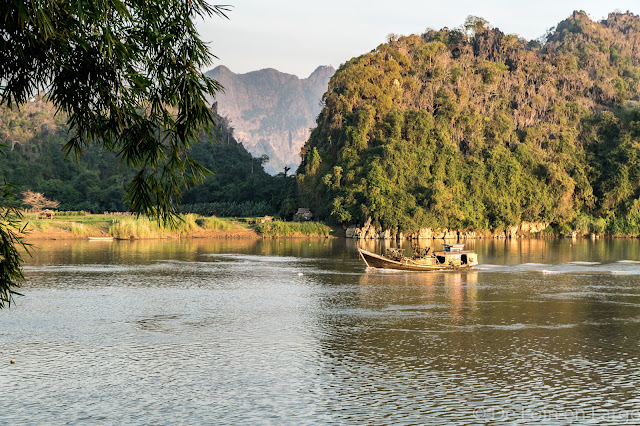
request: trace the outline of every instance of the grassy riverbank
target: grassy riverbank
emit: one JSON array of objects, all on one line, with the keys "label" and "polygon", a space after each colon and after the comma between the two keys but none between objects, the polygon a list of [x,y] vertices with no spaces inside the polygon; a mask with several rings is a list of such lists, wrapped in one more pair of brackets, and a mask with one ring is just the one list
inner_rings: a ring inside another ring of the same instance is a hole
[{"label": "grassy riverbank", "polygon": [[120,239],[130,239],[189,238],[250,238],[273,237],[329,237],[332,229],[323,224],[314,222],[301,223],[276,221],[261,223],[259,218],[227,218],[199,216],[194,214],[180,215],[181,220],[173,227],[167,227],[154,220],[145,217],[87,214],[83,212],[61,212],[52,219],[38,219],[36,215],[28,212],[25,216],[26,230],[25,235],[28,240],[55,239],[85,239],[91,237],[112,237]]},{"label": "grassy riverbank", "polygon": [[328,237],[331,236],[332,229],[328,226],[319,222],[293,222],[273,221],[256,224],[255,228],[258,233],[259,234],[265,237],[287,237],[310,236]]}]

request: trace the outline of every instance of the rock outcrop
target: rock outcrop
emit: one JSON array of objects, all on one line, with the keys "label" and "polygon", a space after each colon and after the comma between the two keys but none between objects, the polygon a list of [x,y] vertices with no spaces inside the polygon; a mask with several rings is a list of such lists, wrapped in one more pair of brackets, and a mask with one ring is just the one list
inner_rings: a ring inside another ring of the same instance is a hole
[{"label": "rock outcrop", "polygon": [[[481,238],[509,238],[514,239],[520,237],[531,236],[540,233],[550,224],[546,223],[536,223],[524,222],[518,226],[512,226],[502,230],[496,230],[492,232],[469,230],[441,229],[422,228],[417,231],[407,235],[406,238],[412,240],[426,240],[430,239],[443,240],[458,240]],[[346,228],[345,234],[346,238],[365,239],[396,239],[401,240],[405,239],[405,235],[401,233],[395,235],[389,230],[378,229],[372,225],[372,219],[370,217],[360,228],[356,225],[352,225]]]},{"label": "rock outcrop", "polygon": [[265,170],[272,174],[282,172],[285,166],[295,170],[300,162],[300,150],[310,135],[310,129],[316,126],[316,118],[320,111],[322,96],[327,90],[329,80],[335,71],[331,66],[319,66],[307,79],[301,79],[294,75],[283,73],[273,69],[265,69],[244,74],[236,74],[224,66],[219,66],[205,74],[223,84],[224,91],[217,94],[216,99],[210,101],[217,102],[217,113],[229,119],[234,130],[234,135],[253,156],[267,155],[270,159],[264,166]]}]

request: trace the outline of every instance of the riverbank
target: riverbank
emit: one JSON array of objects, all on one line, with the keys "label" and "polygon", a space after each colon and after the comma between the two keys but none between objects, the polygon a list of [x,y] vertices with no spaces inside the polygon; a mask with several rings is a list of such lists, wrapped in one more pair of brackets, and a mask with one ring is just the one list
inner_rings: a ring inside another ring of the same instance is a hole
[{"label": "riverbank", "polygon": [[70,212],[56,215],[53,219],[40,219],[34,214],[29,213],[25,215],[25,240],[73,240],[94,238],[137,239],[211,238],[277,238],[281,237],[292,238],[326,238],[334,236],[335,232],[328,226],[315,222],[285,222],[262,218],[225,218],[200,216],[193,214],[180,215],[182,220],[173,227],[163,226],[156,221],[147,218],[128,215],[99,215]]},{"label": "riverbank", "polygon": [[370,217],[362,226],[350,225],[345,230],[345,237],[360,240],[455,240],[496,239],[539,238],[589,238],[593,239],[602,238],[640,238],[640,234],[611,233],[606,231],[606,222],[601,223],[597,226],[580,226],[573,228],[566,224],[557,225],[546,222],[523,222],[518,225],[504,227],[497,229],[472,229],[422,228],[412,232],[394,232],[374,226]]},{"label": "riverbank", "polygon": [[23,235],[27,241],[38,240],[75,240],[96,237],[123,239],[166,239],[189,238],[257,239],[264,238],[322,238],[343,237],[361,240],[377,239],[386,240],[467,240],[490,238],[500,239],[531,238],[585,237],[590,238],[638,238],[635,235],[584,234],[573,231],[558,230],[546,223],[529,223],[525,222],[520,225],[499,230],[489,231],[423,228],[415,232],[394,234],[376,228],[368,221],[364,226],[332,227],[320,222],[290,222],[275,220],[269,217],[251,218],[224,218],[191,214],[180,215],[182,221],[172,228],[162,226],[157,222],[144,217],[122,214],[90,214],[82,212],[61,212],[51,219],[39,219],[35,213],[25,213],[26,231]]}]

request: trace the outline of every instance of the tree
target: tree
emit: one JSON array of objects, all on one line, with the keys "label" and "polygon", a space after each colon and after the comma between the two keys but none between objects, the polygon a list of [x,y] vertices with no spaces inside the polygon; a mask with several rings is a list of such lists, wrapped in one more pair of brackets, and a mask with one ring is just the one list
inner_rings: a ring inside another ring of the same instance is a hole
[{"label": "tree", "polygon": [[464,25],[463,25],[469,36],[472,37],[476,34],[481,32],[488,26],[489,22],[485,19],[477,16],[469,15],[465,20]]},{"label": "tree", "polygon": [[23,204],[31,207],[34,212],[39,212],[45,208],[54,208],[58,207],[60,203],[57,201],[47,199],[42,193],[35,192],[29,190],[22,192],[22,200]]},{"label": "tree", "polygon": [[[161,6],[150,0],[78,0],[7,0],[0,11],[0,103],[17,109],[32,96],[41,93],[66,117],[70,130],[70,139],[64,149],[78,158],[86,146],[95,143],[117,153],[121,162],[138,170],[128,188],[127,199],[133,211],[158,217],[168,222],[175,221],[176,205],[182,190],[202,180],[208,171],[190,157],[189,149],[202,133],[210,132],[216,124],[206,98],[222,88],[217,82],[206,77],[200,70],[211,64],[213,56],[199,37],[195,27],[195,19],[215,16],[226,17],[227,6],[211,6],[204,0],[165,0]],[[0,288],[5,296],[0,307],[11,300],[12,288],[19,284],[21,258],[4,256],[0,273]],[[12,219],[0,221],[0,232],[15,235],[16,227],[13,198],[4,185],[5,196],[0,201],[0,215],[12,214]],[[21,241],[7,237],[0,240],[0,252],[9,252]]]},{"label": "tree", "polygon": [[22,218],[20,211],[16,207],[16,202],[13,188],[5,183],[0,186],[0,308],[11,303],[13,294],[19,294],[14,290],[24,279],[20,266],[23,260],[20,248],[22,247],[28,254],[29,248],[20,235],[25,230],[20,225]]}]

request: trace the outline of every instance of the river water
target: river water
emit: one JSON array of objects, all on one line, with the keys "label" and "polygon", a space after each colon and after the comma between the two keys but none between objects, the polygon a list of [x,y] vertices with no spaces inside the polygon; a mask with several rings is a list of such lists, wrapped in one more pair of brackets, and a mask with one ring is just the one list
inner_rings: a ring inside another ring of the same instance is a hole
[{"label": "river water", "polygon": [[[401,273],[367,271],[357,255],[355,241],[335,240],[202,240],[114,242],[42,242],[24,270],[28,280],[14,306],[0,312],[0,423],[66,424],[71,423],[145,424],[206,423],[277,424],[342,423],[390,424],[575,423],[639,424],[640,420],[640,246],[639,240],[476,240],[467,244],[478,252],[481,265],[466,272]],[[367,247],[380,252],[379,242]]]}]

